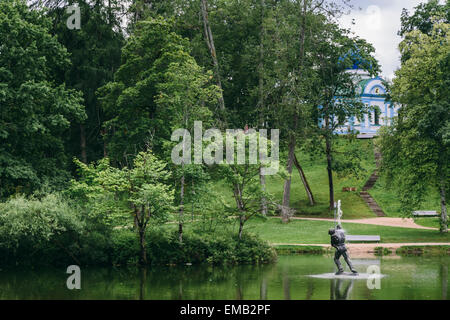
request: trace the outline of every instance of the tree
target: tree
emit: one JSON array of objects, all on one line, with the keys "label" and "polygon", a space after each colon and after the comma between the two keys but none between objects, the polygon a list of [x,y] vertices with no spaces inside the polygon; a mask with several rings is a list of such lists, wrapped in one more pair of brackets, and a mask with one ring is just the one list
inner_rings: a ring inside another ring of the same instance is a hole
[{"label": "tree", "polygon": [[[210,52],[213,63],[214,70],[217,81],[217,86],[222,90],[222,83],[220,75],[220,70],[215,47],[214,40],[209,21],[208,14],[208,5],[207,0],[201,0],[201,11],[204,27],[204,35],[206,43]],[[225,105],[223,95],[221,90],[220,92],[219,105],[221,110],[224,111],[225,109]]]},{"label": "tree", "polygon": [[[122,53],[122,64],[114,76],[114,80],[98,90],[103,108],[110,119],[105,124],[107,142],[111,159],[123,165],[127,164],[129,158],[150,145],[155,153],[162,154],[165,147],[164,143],[170,139],[174,123],[178,126],[184,125],[183,118],[178,117],[182,112],[185,102],[194,105],[203,103],[206,108],[214,109],[214,99],[206,100],[206,92],[202,96],[194,97],[196,90],[191,94],[187,91],[197,86],[206,86],[205,82],[207,73],[202,71],[188,53],[189,43],[173,31],[173,20],[159,17],[138,22]],[[166,87],[175,90],[177,84],[173,77],[178,75],[182,80],[178,85],[177,92],[160,92],[170,73],[172,78],[171,84],[166,83]],[[174,105],[170,105],[169,99],[183,98]],[[193,80],[195,75],[195,81],[187,85],[186,80]],[[193,71],[192,75],[186,74]]]},{"label": "tree", "polygon": [[[235,130],[235,136],[237,139],[237,147],[234,151],[233,158],[239,160],[240,154],[250,155],[244,159],[245,163],[224,163],[219,166],[220,174],[232,191],[237,206],[229,210],[238,216],[239,222],[238,239],[242,239],[243,230],[245,222],[249,220],[253,216],[261,214],[261,202],[264,198],[268,213],[273,206],[272,196],[268,192],[261,188],[259,179],[261,167],[267,167],[268,163],[262,163],[261,158],[259,162],[251,160],[251,143],[256,148],[256,143],[267,145],[270,149],[274,146],[272,141],[261,136],[252,130],[246,133],[242,130]],[[234,138],[227,134],[226,139],[230,139],[227,143],[228,145],[231,141],[234,145]],[[278,174],[283,175],[283,170]],[[227,158],[230,157],[227,150]]]},{"label": "tree", "polygon": [[118,222],[127,221],[132,218],[134,227],[138,234],[140,253],[139,263],[143,266],[147,264],[145,237],[149,223],[159,223],[167,220],[167,215],[175,210],[173,206],[174,196],[174,191],[168,183],[171,174],[166,168],[166,164],[154,156],[151,151],[139,153],[134,160],[132,168],[124,168],[120,169],[110,166],[108,158],[100,160],[97,165],[93,164],[87,165],[75,159],[79,168],[80,180],[72,182],[71,193],[88,199],[88,204],[94,206],[91,212],[105,222],[117,225]]},{"label": "tree", "polygon": [[408,11],[409,10],[403,9],[401,17],[401,28],[398,34],[403,37],[408,33],[415,30],[418,30],[425,34],[430,35],[433,30],[436,19],[439,19],[440,22],[449,23],[450,21],[450,1],[446,0],[442,5],[439,0],[430,0],[420,4],[414,8],[414,12],[411,16]]},{"label": "tree", "polygon": [[56,187],[69,180],[68,158],[64,144],[71,123],[83,121],[86,117],[80,92],[66,88],[64,84],[58,85],[58,76],[62,70],[70,66],[68,51],[50,34],[51,20],[40,10],[30,10],[23,0],[7,0],[0,2],[0,38],[2,39],[0,59],[0,180],[1,187],[0,196],[7,196],[16,192],[30,192],[46,184]]},{"label": "tree", "polygon": [[450,31],[450,24],[435,21],[433,28],[429,35],[417,30],[405,34],[405,38],[400,45],[401,56],[408,58],[403,60],[401,68],[397,72],[391,90],[391,97],[393,102],[400,104],[398,118],[392,127],[385,130],[382,136],[383,170],[399,191],[403,210],[407,216],[411,215],[413,210],[422,202],[430,187],[436,191],[440,199],[441,214],[440,219],[440,232],[448,232],[446,200],[450,192],[450,105],[449,101],[450,69],[450,45],[448,38]]},{"label": "tree", "polygon": [[282,2],[272,9],[266,20],[264,41],[266,50],[265,69],[264,75],[266,95],[266,117],[271,119],[269,125],[281,129],[283,145],[287,150],[286,168],[287,174],[283,188],[283,196],[281,209],[283,222],[288,222],[290,210],[291,178],[295,160],[295,148],[300,145],[299,141],[313,124],[311,120],[311,113],[312,106],[310,96],[313,73],[313,64],[310,58],[312,50],[311,41],[316,31],[315,24],[317,16],[315,10],[320,7],[320,3],[305,1]]},{"label": "tree", "polygon": [[[187,137],[188,132],[193,132],[195,121],[202,121],[205,125],[212,124],[212,111],[209,109],[220,101],[221,93],[220,88],[210,83],[213,77],[212,72],[206,72],[197,64],[193,58],[182,52],[180,58],[175,60],[181,62],[172,62],[168,67],[161,80],[157,85],[158,94],[156,101],[158,108],[166,110],[168,115],[166,125],[172,128],[172,132],[178,129],[185,129],[182,139],[182,149],[184,154],[186,148],[191,146],[191,136]],[[202,164],[191,164],[191,159],[185,162],[183,153],[183,159],[181,164],[171,166],[172,171],[180,186],[179,197],[180,204],[179,211],[179,239],[182,243],[183,227],[183,220],[185,201],[186,175],[191,178],[191,184],[194,184],[197,176],[202,181],[204,173]],[[174,144],[167,141],[164,151],[166,160],[172,164],[171,157]]]},{"label": "tree", "polygon": [[321,122],[319,133],[325,141],[325,153],[327,161],[327,168],[329,187],[329,210],[333,209],[335,205],[333,175],[333,171],[338,169],[333,157],[336,150],[333,149],[333,141],[336,135],[336,129],[345,124],[351,116],[359,116],[368,111],[361,100],[357,89],[360,78],[347,70],[356,63],[359,68],[369,71],[372,76],[378,72],[378,63],[371,55],[374,51],[374,47],[362,39],[349,37],[348,32],[331,23],[324,26],[321,41],[316,43],[317,49],[316,54],[318,61],[318,79],[316,95],[318,103],[318,118]]},{"label": "tree", "polygon": [[[66,8],[59,0],[47,0],[45,5],[51,9],[47,12],[53,21],[52,33],[57,35],[59,42],[65,46],[70,54],[71,66],[60,73],[60,81],[65,82],[68,87],[81,91],[83,95],[87,118],[80,123],[72,123],[70,133],[70,138],[67,144],[68,152],[79,157],[84,163],[97,160],[106,155],[107,151],[102,135],[103,123],[106,119],[102,109],[95,93],[98,88],[113,80],[113,75],[120,64],[121,48],[124,42],[124,38],[120,28],[118,0],[110,0],[106,3],[102,0],[81,0],[75,2],[80,9],[81,21],[81,30],[71,30],[67,28],[66,21],[69,15],[65,12]],[[72,4],[72,1],[64,1],[68,4]]]}]

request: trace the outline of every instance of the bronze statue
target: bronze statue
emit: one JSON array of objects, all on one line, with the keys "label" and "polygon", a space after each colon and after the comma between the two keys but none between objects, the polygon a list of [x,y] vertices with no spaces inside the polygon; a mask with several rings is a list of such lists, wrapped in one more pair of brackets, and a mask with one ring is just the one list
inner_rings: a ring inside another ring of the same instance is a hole
[{"label": "bronze statue", "polygon": [[335,254],[334,261],[338,269],[336,275],[341,275],[344,271],[339,259],[343,256],[352,273],[356,276],[358,273],[353,267],[347,253],[347,249],[345,245],[345,235],[342,228],[339,224],[333,229],[329,229],[329,234],[331,237],[331,244],[336,250]]}]

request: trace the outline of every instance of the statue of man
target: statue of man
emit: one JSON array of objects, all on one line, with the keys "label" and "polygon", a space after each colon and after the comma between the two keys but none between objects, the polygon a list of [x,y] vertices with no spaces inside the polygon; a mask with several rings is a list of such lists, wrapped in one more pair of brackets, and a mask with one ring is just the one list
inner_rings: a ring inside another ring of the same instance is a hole
[{"label": "statue of man", "polygon": [[341,275],[344,271],[339,259],[343,256],[352,273],[356,276],[358,273],[352,266],[351,262],[347,253],[347,249],[345,245],[345,235],[343,230],[341,226],[337,225],[335,229],[329,229],[329,234],[331,237],[331,244],[336,250],[334,260],[335,263],[338,268],[336,275]]}]

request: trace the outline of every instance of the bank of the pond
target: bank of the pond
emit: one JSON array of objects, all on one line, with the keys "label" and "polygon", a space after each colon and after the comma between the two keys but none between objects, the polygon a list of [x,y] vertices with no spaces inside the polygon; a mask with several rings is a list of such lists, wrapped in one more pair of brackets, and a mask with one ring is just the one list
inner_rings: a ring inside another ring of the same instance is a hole
[{"label": "bank of the pond", "polygon": [[[348,244],[347,247],[349,254],[356,257],[369,255],[378,256],[386,256],[391,255],[408,256],[410,255],[415,256],[419,255],[430,256],[450,256],[450,243],[387,243],[381,244],[377,243],[373,244],[369,243],[356,243],[354,244]],[[306,254],[321,255],[334,253],[334,249],[331,245],[291,244],[272,244],[272,245],[279,255],[291,255]]]},{"label": "bank of the pond", "polygon": [[[122,266],[137,265],[139,260],[140,252],[137,235],[134,231],[125,229],[118,229],[107,235],[102,234],[84,235],[79,238],[51,239],[47,242],[35,243],[19,242],[15,248],[5,248],[0,246],[1,266],[7,268],[13,266],[35,267],[40,266],[62,266],[72,264],[84,266]],[[183,242],[179,241],[177,232],[168,233],[163,230],[153,230],[146,235],[146,251],[148,264],[153,266],[162,265],[189,265],[206,263],[212,265],[264,264],[274,262],[277,256],[276,252],[267,242],[252,234],[244,233],[240,241],[235,234],[228,233],[214,234],[196,234],[192,232],[186,232],[183,236]]]}]

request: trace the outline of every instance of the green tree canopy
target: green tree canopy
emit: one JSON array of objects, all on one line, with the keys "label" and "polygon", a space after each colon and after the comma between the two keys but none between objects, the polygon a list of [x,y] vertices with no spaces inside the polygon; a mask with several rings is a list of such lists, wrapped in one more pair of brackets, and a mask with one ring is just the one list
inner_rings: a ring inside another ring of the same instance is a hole
[{"label": "green tree canopy", "polygon": [[450,192],[450,110],[449,94],[450,76],[450,45],[448,38],[450,31],[450,24],[444,23],[435,23],[429,35],[424,33],[419,30],[415,30],[405,35],[405,39],[400,45],[401,54],[408,57],[397,72],[392,89],[392,100],[401,105],[398,117],[394,125],[384,132],[382,141],[383,167],[388,176],[398,188],[405,213],[409,215],[424,199],[425,191],[431,188],[437,191],[441,200],[441,231],[447,232],[447,217],[446,200]]},{"label": "green tree canopy", "polygon": [[63,85],[58,85],[57,76],[60,71],[70,65],[68,51],[50,34],[51,22],[41,10],[29,10],[24,0],[6,0],[0,2],[0,124],[0,196],[6,196],[19,191],[30,192],[46,183],[57,185],[68,179],[67,164],[67,157],[64,146],[65,136],[72,121],[82,121],[85,117],[81,94],[74,90],[69,90]]},{"label": "green tree canopy", "polygon": [[[103,108],[111,120],[107,121],[105,125],[107,130],[108,154],[113,160],[126,164],[127,157],[135,154],[149,145],[157,152],[161,152],[163,148],[163,142],[170,139],[171,133],[177,120],[183,120],[183,108],[191,108],[194,104],[203,102],[206,107],[214,107],[213,87],[210,94],[197,90],[207,85],[206,74],[197,66],[195,61],[188,53],[189,42],[173,32],[173,24],[171,20],[158,17],[142,21],[137,24],[122,53],[122,64],[114,76],[114,81],[99,89]],[[179,77],[179,84],[173,82],[174,76]],[[190,81],[187,88],[185,80]]]}]

